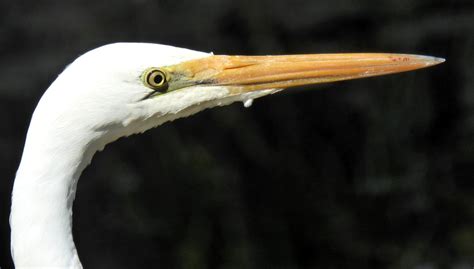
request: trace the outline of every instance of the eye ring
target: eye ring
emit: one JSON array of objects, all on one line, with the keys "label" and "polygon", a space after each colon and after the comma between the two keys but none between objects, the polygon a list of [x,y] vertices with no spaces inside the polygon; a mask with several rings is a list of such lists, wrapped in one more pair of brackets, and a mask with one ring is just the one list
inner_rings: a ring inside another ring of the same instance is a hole
[{"label": "eye ring", "polygon": [[166,74],[165,72],[157,68],[149,68],[144,72],[143,77],[143,83],[148,87],[155,90],[159,90],[163,88],[166,88],[167,83],[167,79]]}]

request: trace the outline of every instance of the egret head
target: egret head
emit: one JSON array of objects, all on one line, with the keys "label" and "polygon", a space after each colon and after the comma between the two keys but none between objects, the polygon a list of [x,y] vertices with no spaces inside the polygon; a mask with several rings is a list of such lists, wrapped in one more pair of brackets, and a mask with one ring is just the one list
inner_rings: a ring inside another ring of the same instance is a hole
[{"label": "egret head", "polygon": [[22,159],[16,176],[12,197],[12,212],[10,218],[12,237],[12,254],[17,268],[31,268],[37,266],[60,268],[82,268],[72,238],[72,205],[75,196],[77,180],[97,150],[120,137],[147,130],[164,122],[187,116],[208,108],[256,98],[287,88],[295,86],[372,76],[411,70],[440,63],[442,59],[423,56],[392,54],[332,54],[281,56],[222,56],[155,44],[122,43],[105,46],[91,51],[79,57],[57,78],[43,96],[35,110],[28,132]]},{"label": "egret head", "polygon": [[100,47],[81,56],[70,65],[57,79],[46,93],[42,101],[49,103],[47,111],[54,113],[56,118],[75,119],[75,125],[103,134],[109,134],[111,141],[123,136],[144,131],[165,122],[190,115],[210,107],[226,105],[236,101],[243,101],[260,97],[288,87],[372,76],[418,69],[439,63],[442,59],[424,56],[396,54],[326,54],[279,56],[233,56],[217,55],[162,45],[141,43],[118,43]]}]

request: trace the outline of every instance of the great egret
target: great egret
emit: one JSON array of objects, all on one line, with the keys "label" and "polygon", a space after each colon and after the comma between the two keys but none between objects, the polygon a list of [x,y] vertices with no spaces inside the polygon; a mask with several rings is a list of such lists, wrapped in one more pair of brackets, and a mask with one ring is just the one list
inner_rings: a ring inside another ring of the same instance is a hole
[{"label": "great egret", "polygon": [[95,152],[103,149],[105,145],[121,137],[143,132],[162,123],[191,115],[207,108],[227,105],[236,101],[250,102],[256,98],[277,92],[288,87],[366,77],[412,70],[442,63],[443,59],[418,55],[372,53],[362,54],[323,54],[276,56],[231,56],[217,55],[163,45],[140,43],[116,43],[97,48],[79,57],[54,81],[41,98],[32,117],[20,165],[14,183],[10,221],[12,257],[17,268],[35,267],[60,268],[82,268],[73,240],[72,231],[72,207],[75,196],[77,182],[82,171],[90,162]]}]

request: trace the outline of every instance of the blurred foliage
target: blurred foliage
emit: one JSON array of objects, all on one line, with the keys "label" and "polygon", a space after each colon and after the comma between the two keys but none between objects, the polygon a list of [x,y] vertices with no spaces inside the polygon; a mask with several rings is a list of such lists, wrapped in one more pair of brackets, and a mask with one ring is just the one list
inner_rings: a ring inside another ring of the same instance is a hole
[{"label": "blurred foliage", "polygon": [[82,176],[75,205],[74,236],[84,268],[443,268],[470,269],[474,264],[474,74],[474,5],[472,0],[390,0],[381,2],[341,0],[323,1],[236,1],[208,0],[198,1],[146,0],[124,1],[38,1],[0,1],[0,120],[4,126],[0,135],[0,165],[3,179],[0,184],[0,267],[11,268],[8,219],[11,189],[31,114],[42,93],[69,62],[82,53],[103,44],[120,41],[137,41],[161,43],[226,54],[272,54],[293,53],[387,51],[425,54],[448,58],[445,64],[426,70],[377,78],[292,90],[259,100],[249,110],[237,105],[211,110],[165,125],[141,135],[119,140],[97,155]]}]

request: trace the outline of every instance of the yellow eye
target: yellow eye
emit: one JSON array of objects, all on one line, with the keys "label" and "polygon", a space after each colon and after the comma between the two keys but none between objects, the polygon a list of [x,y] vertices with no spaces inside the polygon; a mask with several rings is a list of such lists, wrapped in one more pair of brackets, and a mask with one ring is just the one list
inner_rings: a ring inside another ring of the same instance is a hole
[{"label": "yellow eye", "polygon": [[151,68],[147,70],[146,70],[143,75],[143,81],[146,86],[155,90],[166,89],[167,84],[167,80],[165,72],[157,68]]}]

